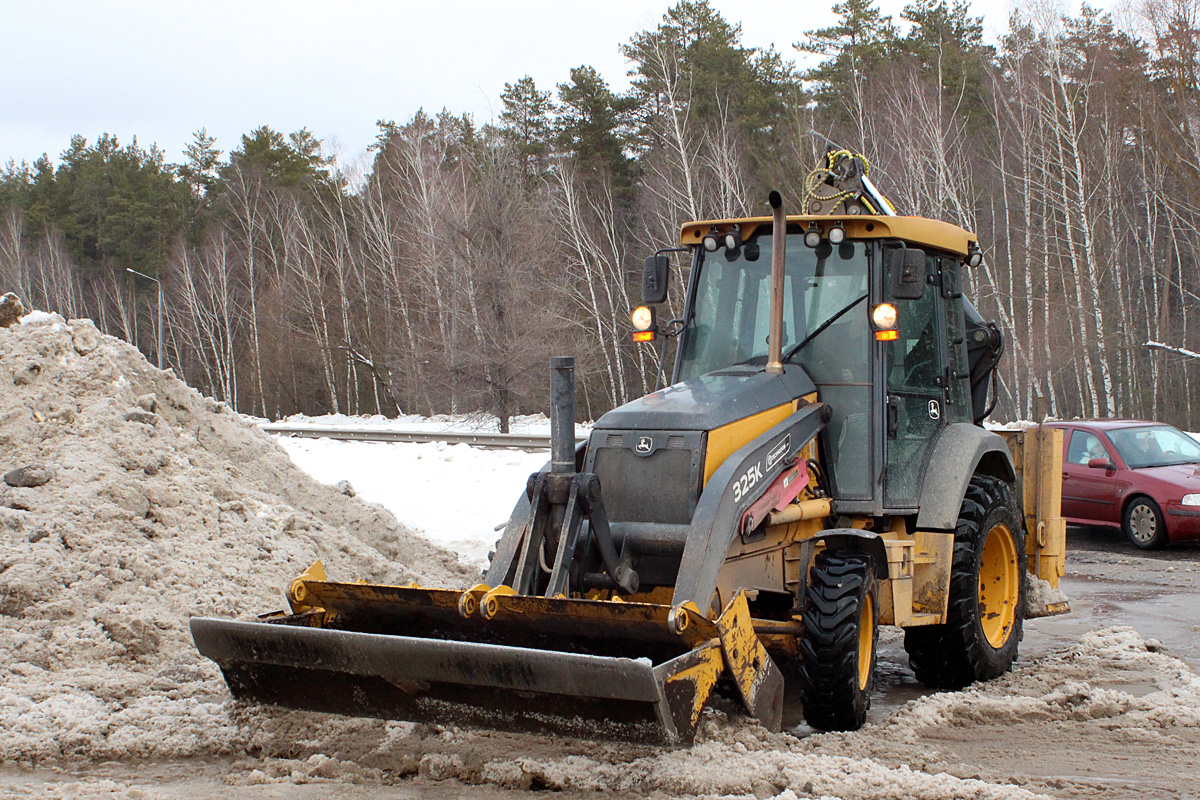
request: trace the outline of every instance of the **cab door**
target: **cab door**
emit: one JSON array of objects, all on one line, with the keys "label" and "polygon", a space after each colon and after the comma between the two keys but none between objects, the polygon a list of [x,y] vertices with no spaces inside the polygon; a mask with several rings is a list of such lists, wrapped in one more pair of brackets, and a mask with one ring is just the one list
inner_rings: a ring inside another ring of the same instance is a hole
[{"label": "cab door", "polygon": [[926,254],[926,287],[918,299],[897,298],[893,291],[894,281],[885,278],[884,297],[897,308],[897,339],[882,342],[886,386],[884,499],[887,509],[916,508],[922,481],[927,471],[929,454],[940,433],[949,422],[970,421],[969,394],[966,384],[965,322],[956,259],[938,254]]}]

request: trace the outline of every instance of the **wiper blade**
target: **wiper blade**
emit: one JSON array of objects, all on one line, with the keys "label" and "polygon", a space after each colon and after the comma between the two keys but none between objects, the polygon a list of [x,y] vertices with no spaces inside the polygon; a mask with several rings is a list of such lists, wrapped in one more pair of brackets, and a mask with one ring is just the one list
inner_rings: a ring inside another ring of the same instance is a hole
[{"label": "wiper blade", "polygon": [[811,333],[800,342],[788,350],[786,354],[782,357],[782,361],[787,361],[791,358],[831,325],[842,316],[861,302],[866,299],[868,295],[864,294],[851,302],[838,311],[819,326]]}]

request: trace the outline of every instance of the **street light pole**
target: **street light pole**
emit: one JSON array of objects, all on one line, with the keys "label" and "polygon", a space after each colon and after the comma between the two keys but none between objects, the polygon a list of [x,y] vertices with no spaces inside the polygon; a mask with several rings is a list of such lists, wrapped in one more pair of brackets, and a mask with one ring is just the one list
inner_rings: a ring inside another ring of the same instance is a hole
[{"label": "street light pole", "polygon": [[157,340],[157,366],[161,371],[164,365],[163,360],[164,344],[163,337],[164,333],[163,322],[163,291],[161,282],[155,278],[140,272],[131,268],[126,268],[127,272],[154,282],[157,286],[158,300],[156,336]]}]

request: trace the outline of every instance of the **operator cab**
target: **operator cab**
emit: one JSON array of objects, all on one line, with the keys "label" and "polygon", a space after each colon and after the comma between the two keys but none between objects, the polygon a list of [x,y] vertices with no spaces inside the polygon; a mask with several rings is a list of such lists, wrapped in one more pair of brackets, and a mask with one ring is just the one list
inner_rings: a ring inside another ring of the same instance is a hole
[{"label": "operator cab", "polygon": [[[849,514],[911,513],[917,509],[921,475],[938,436],[948,424],[974,422],[967,335],[967,310],[960,286],[960,268],[974,241],[960,228],[936,221],[903,217],[791,217],[786,238],[782,338],[782,363],[801,367],[816,386],[820,398],[833,412],[820,440],[823,465],[840,510]],[[686,382],[739,365],[764,368],[768,358],[772,251],[771,220],[751,219],[686,224],[682,235],[694,255],[674,368],[673,382]],[[696,240],[714,230],[726,240],[725,231],[738,231],[739,247],[707,249]]]}]

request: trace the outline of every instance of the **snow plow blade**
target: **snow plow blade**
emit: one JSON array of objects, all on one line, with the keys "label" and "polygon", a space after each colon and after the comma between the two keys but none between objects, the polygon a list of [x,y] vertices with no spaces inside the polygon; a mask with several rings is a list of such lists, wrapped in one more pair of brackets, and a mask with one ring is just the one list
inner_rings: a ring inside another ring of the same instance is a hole
[{"label": "snow plow blade", "polygon": [[782,704],[782,678],[754,634],[744,597],[739,595],[715,622],[688,610],[675,615],[664,605],[487,594],[482,586],[468,592],[306,581],[307,597],[322,606],[256,623],[193,617],[190,628],[199,652],[219,664],[234,698],[288,708],[390,719],[669,744],[691,743],[703,707],[721,676],[731,677],[764,724],[777,728]]}]

